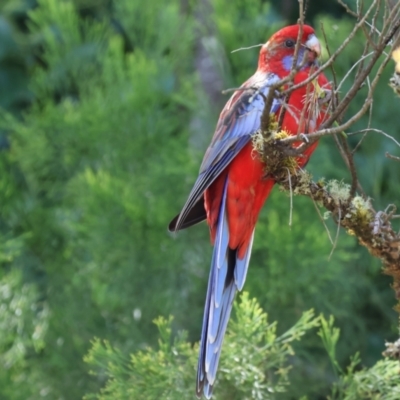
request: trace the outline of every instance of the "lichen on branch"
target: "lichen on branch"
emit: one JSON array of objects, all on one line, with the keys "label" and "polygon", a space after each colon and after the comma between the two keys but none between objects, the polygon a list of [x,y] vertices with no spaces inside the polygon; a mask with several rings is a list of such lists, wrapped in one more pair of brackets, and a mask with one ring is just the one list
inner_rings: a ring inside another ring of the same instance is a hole
[{"label": "lichen on branch", "polygon": [[310,174],[300,170],[296,175],[289,177],[286,171],[286,179],[282,175],[277,179],[277,183],[286,190],[290,190],[294,194],[308,196],[329,211],[335,222],[345,229],[347,233],[356,237],[361,245],[367,248],[371,255],[381,260],[384,267],[383,272],[393,277],[393,286],[398,302],[396,309],[400,313],[400,235],[394,231],[391,222],[395,210],[394,206],[389,206],[385,211],[376,211],[372,205],[370,199],[358,195],[350,197],[350,186],[339,181],[321,182],[314,182]]},{"label": "lichen on branch", "polygon": [[[291,137],[291,134],[283,129],[279,129],[277,116],[271,112],[269,120],[269,125],[267,129],[263,128],[263,127],[254,133],[252,137],[253,149],[256,157],[259,157],[265,166],[265,176],[271,177],[277,179],[282,176],[287,176],[288,172],[291,174],[296,174],[298,164],[296,157],[284,154],[283,149],[279,147],[279,140]],[[287,144],[283,147],[289,147]]]}]

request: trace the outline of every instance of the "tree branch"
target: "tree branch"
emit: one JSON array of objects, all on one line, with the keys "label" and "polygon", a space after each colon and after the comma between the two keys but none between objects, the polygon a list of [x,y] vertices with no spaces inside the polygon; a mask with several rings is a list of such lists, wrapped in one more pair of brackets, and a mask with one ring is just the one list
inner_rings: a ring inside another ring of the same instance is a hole
[{"label": "tree branch", "polygon": [[276,182],[286,190],[290,190],[294,195],[303,195],[309,197],[330,212],[336,223],[346,230],[348,234],[356,237],[361,245],[367,248],[371,255],[381,260],[384,266],[383,272],[393,277],[393,286],[398,302],[396,309],[400,313],[400,235],[393,230],[391,220],[395,218],[394,213],[395,209],[391,204],[385,211],[374,211],[369,199],[358,196],[351,198],[350,193],[350,185],[336,182],[326,184],[313,182],[309,173],[299,170],[296,176],[291,173],[290,180],[283,174],[276,174]]}]

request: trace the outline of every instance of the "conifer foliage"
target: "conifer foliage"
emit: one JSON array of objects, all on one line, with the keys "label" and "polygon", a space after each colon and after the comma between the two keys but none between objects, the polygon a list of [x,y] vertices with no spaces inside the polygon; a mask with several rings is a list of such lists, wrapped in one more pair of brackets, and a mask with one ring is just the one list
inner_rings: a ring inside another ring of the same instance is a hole
[{"label": "conifer foliage", "polygon": [[[167,220],[179,210],[196,176],[204,148],[211,135],[219,110],[209,101],[198,59],[199,49],[203,45],[224,88],[235,87],[255,71],[258,48],[231,53],[235,49],[264,42],[277,28],[287,24],[268,1],[213,0],[209,13],[202,12],[198,2],[146,0],[8,0],[0,4],[0,364],[0,398],[10,400],[43,399],[194,399],[196,358],[211,249],[205,224],[176,236],[167,234]],[[237,301],[222,355],[214,399],[323,399],[398,399],[399,382],[396,362],[381,359],[385,341],[397,337],[390,280],[380,274],[380,264],[360,249],[354,239],[341,233],[334,251],[313,203],[306,198],[294,198],[291,229],[288,225],[291,199],[276,189],[261,216],[245,291]],[[397,164],[391,168],[381,162],[382,151],[396,152],[376,136],[357,152],[356,162],[362,166],[361,177],[379,205],[400,197]],[[307,169],[328,180],[349,178],[329,138],[322,141]],[[392,95],[389,86],[377,89],[373,118],[386,130],[396,130],[399,102],[383,100]],[[338,47],[350,30],[352,22],[314,15],[316,28],[322,19],[331,48]],[[336,60],[337,73],[344,75],[354,62],[351,49]],[[327,222],[327,227],[335,238],[336,227]],[[362,102],[361,96],[353,105],[356,110]],[[354,40],[352,47],[363,46]]]}]

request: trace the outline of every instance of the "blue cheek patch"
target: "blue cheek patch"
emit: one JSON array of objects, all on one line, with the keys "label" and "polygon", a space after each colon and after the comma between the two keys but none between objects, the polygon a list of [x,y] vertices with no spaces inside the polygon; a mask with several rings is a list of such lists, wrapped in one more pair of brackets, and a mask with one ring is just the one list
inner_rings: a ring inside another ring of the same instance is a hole
[{"label": "blue cheek patch", "polygon": [[[286,71],[290,71],[293,63],[293,56],[285,56],[282,61],[283,67]],[[304,55],[304,51],[306,51],[302,48],[299,49],[299,50],[297,62],[297,65],[300,65],[302,62]],[[309,66],[310,65],[305,64],[302,69],[303,69]]]},{"label": "blue cheek patch", "polygon": [[291,56],[285,56],[282,61],[283,65],[283,67],[286,71],[290,71],[291,68],[293,63],[293,57]]}]

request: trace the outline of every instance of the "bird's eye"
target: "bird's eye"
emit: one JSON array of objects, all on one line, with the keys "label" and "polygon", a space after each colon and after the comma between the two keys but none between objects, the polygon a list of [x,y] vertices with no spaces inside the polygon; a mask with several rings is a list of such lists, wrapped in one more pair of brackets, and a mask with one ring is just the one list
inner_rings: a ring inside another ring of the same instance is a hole
[{"label": "bird's eye", "polygon": [[291,48],[295,46],[295,41],[294,41],[290,39],[289,39],[285,41],[285,45],[287,48]]}]

